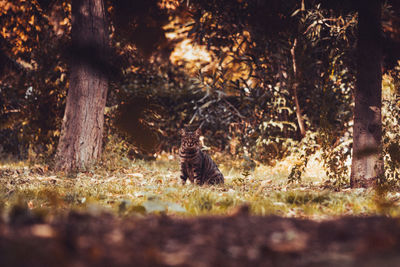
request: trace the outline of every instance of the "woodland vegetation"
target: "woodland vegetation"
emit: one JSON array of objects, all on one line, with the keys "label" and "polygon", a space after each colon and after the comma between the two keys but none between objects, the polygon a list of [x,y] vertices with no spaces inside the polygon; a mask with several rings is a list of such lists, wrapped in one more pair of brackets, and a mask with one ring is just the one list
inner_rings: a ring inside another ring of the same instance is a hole
[{"label": "woodland vegetation", "polygon": [[[398,266],[400,259],[396,252],[400,247],[400,143],[400,2],[395,0],[380,1],[342,0],[269,0],[261,1],[239,0],[71,0],[0,0],[0,266],[84,265],[105,266],[130,266],[133,262],[143,266],[358,266]],[[179,130],[186,127],[201,128],[201,145],[217,164],[225,177],[224,185],[181,185],[179,179]]]}]

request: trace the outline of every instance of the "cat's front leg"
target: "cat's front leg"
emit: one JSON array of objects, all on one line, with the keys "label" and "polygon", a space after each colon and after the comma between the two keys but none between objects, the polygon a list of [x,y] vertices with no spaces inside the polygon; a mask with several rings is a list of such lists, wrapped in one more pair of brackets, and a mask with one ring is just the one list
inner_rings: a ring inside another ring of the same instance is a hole
[{"label": "cat's front leg", "polygon": [[187,176],[181,175],[180,177],[182,181],[181,180],[182,185],[185,185],[186,184]]},{"label": "cat's front leg", "polygon": [[188,177],[187,171],[186,173],[185,168],[186,170],[185,166],[186,168],[185,164],[181,164],[181,173],[180,177],[182,181],[182,185],[185,185],[186,183],[186,181]]},{"label": "cat's front leg", "polygon": [[202,168],[198,167],[194,170],[194,179],[196,183],[196,184],[200,185],[204,184],[204,179],[202,177],[201,169]]}]

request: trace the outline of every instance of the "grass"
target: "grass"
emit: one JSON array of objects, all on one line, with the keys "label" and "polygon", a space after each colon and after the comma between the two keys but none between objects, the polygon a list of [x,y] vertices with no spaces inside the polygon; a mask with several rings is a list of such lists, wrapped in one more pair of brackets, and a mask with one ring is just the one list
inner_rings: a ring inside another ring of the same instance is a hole
[{"label": "grass", "polygon": [[50,172],[43,166],[35,166],[27,167],[20,163],[16,165],[8,164],[0,167],[0,210],[4,219],[9,220],[15,206],[23,207],[33,214],[46,215],[47,219],[57,215],[62,215],[71,210],[82,210],[96,213],[106,211],[122,216],[144,216],[151,213],[188,217],[203,215],[225,215],[234,213],[239,207],[245,204],[250,206],[250,212],[254,215],[274,215],[321,220],[347,215],[363,216],[374,215],[383,215],[396,217],[400,216],[400,193],[390,192],[377,194],[374,190],[356,189],[333,190],[325,187],[323,178],[306,177],[301,184],[288,185],[286,181],[288,168],[282,163],[274,167],[259,166],[246,177],[237,169],[233,168],[229,162],[220,163],[221,168],[226,177],[225,184],[220,186],[199,186],[190,184],[182,185],[179,180],[179,167],[176,159],[161,159],[153,162],[140,161],[125,162],[124,167],[111,170],[104,168],[99,168],[89,172],[76,174],[73,178]]}]

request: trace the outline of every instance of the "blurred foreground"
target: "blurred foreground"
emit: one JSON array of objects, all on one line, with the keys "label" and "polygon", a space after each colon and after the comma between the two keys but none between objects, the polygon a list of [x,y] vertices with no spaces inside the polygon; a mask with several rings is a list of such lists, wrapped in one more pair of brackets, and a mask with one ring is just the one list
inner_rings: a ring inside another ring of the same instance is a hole
[{"label": "blurred foreground", "polygon": [[100,214],[96,216],[73,212],[64,218],[58,218],[50,224],[38,223],[10,224],[0,223],[0,265],[5,266],[133,266],[208,266],[399,266],[400,260],[400,227],[398,220],[380,217],[360,218],[345,218],[323,222],[275,217],[267,217],[249,216],[243,213],[228,217],[204,217],[188,219],[181,219],[165,216],[152,216],[142,219],[132,217],[119,219],[109,214]]}]

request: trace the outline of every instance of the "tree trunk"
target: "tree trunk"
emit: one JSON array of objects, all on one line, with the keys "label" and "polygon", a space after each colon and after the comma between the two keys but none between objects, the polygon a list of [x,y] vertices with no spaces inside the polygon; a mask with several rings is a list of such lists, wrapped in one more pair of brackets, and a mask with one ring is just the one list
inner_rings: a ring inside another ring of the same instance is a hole
[{"label": "tree trunk", "polygon": [[68,172],[86,169],[98,159],[101,154],[104,117],[104,113],[108,84],[108,80],[105,74],[106,58],[108,42],[108,35],[106,23],[105,12],[103,0],[72,0],[72,43],[70,69],[69,89],[67,95],[65,112],[62,124],[61,136],[57,150],[55,170]]},{"label": "tree trunk", "polygon": [[297,91],[298,91],[299,77],[297,70],[297,65],[296,61],[295,50],[297,46],[297,38],[295,38],[294,41],[293,45],[290,51],[291,52],[293,69],[294,76],[293,89],[293,98],[295,103],[296,109],[296,115],[298,123],[301,136],[304,137],[306,133],[305,128],[304,121],[302,117]]},{"label": "tree trunk", "polygon": [[381,0],[368,0],[359,5],[358,23],[357,74],[356,78],[355,95],[354,123],[353,130],[353,152],[350,183],[352,187],[368,187],[374,185],[378,178],[382,178],[383,174],[382,145],[381,96],[381,84],[382,80],[381,65],[382,58],[381,37]]}]

